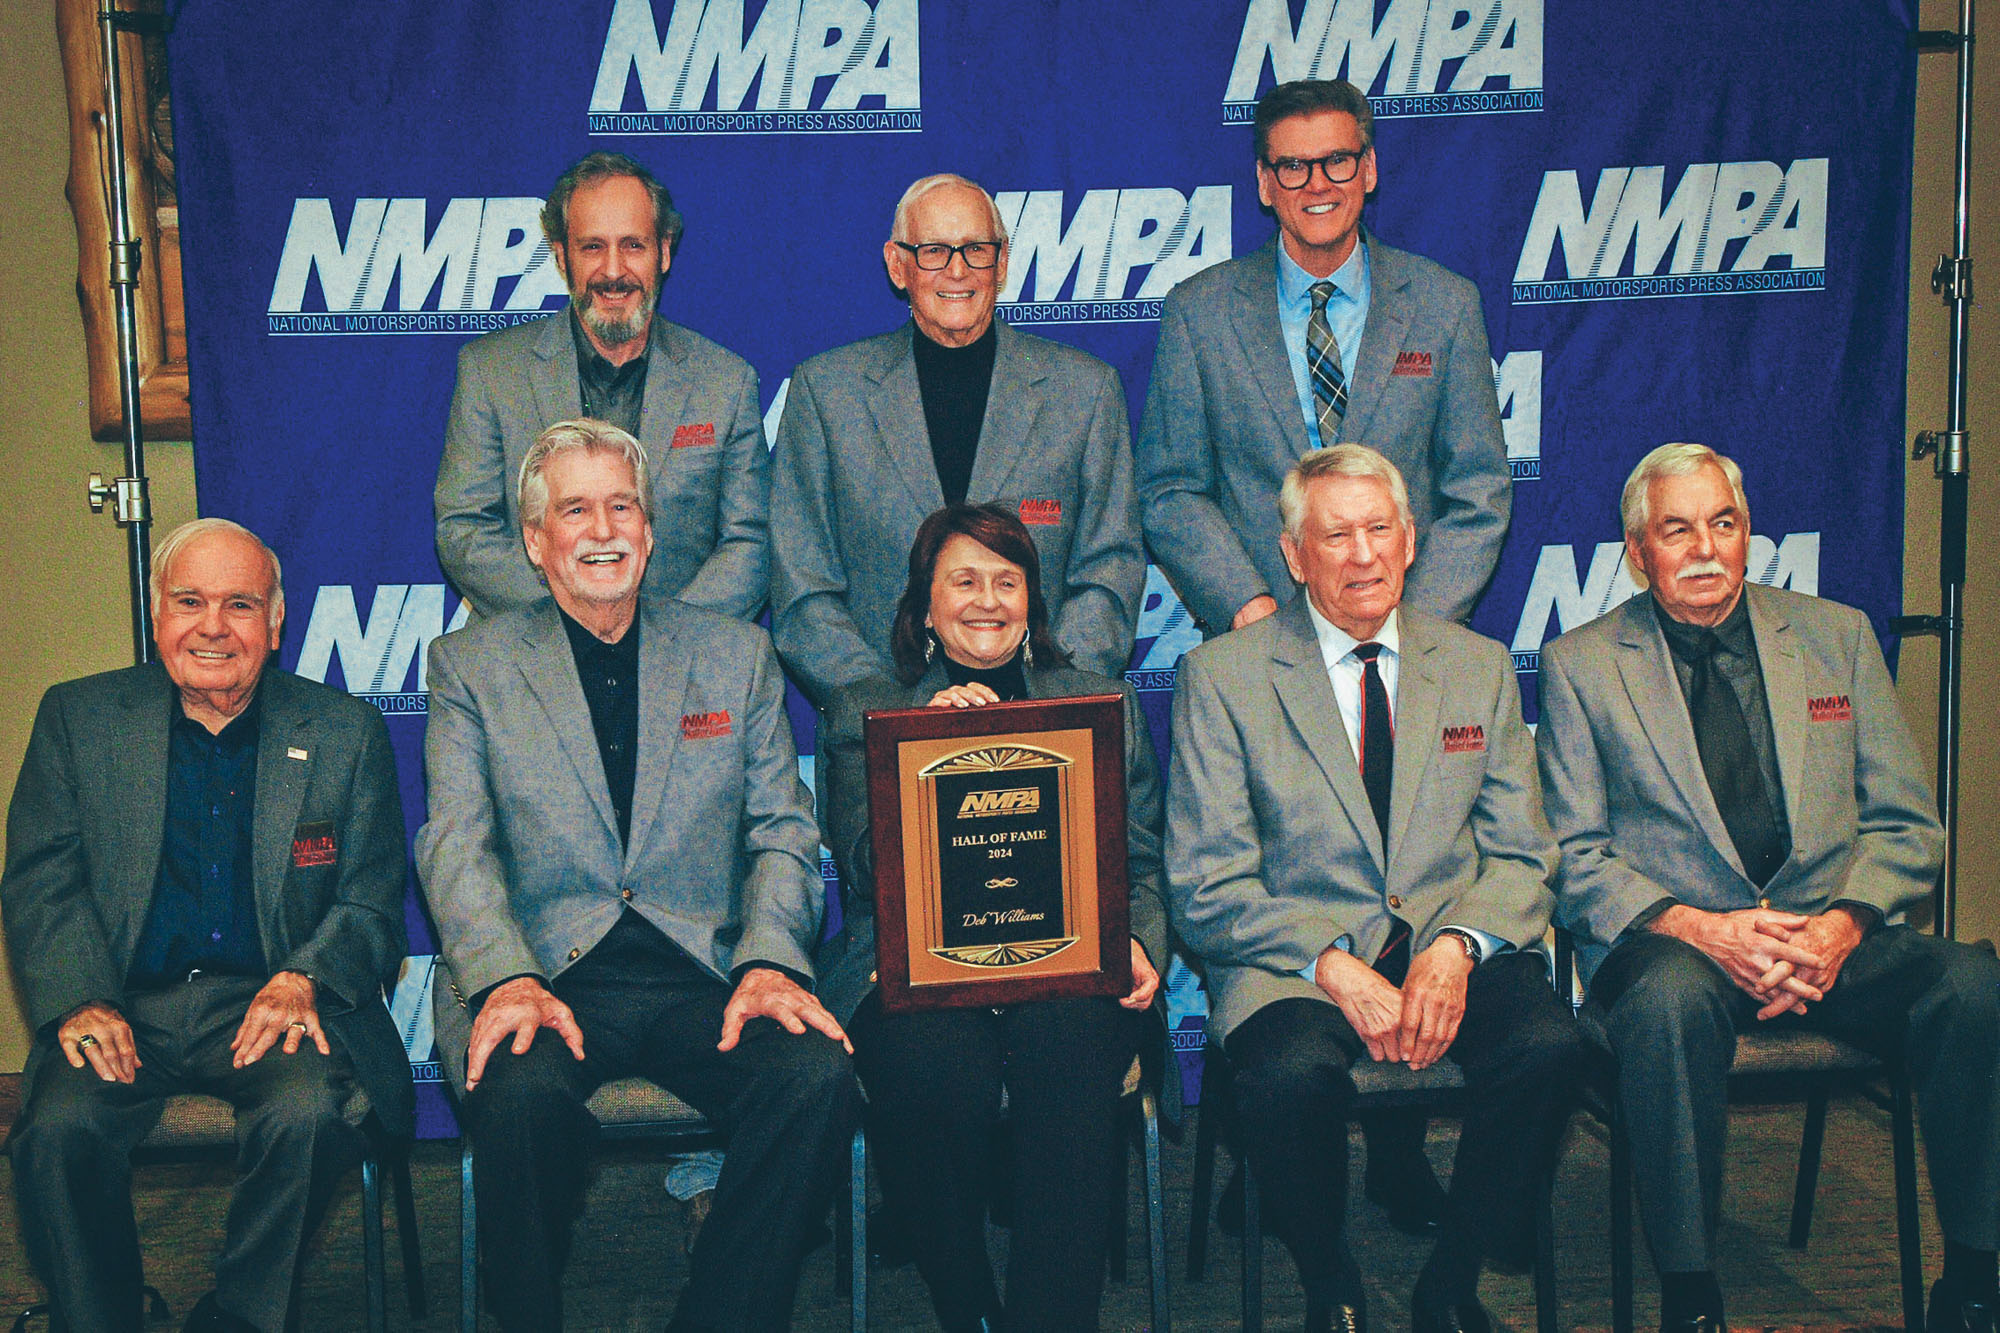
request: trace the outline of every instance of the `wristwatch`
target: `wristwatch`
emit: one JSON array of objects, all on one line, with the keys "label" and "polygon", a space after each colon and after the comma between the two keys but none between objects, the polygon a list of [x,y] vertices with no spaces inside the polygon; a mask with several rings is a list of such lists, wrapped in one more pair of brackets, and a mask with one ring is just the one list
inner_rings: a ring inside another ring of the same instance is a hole
[{"label": "wristwatch", "polygon": [[1451,937],[1459,943],[1468,961],[1476,965],[1483,960],[1479,943],[1472,935],[1461,929],[1453,927],[1445,927],[1438,930],[1437,938]]}]

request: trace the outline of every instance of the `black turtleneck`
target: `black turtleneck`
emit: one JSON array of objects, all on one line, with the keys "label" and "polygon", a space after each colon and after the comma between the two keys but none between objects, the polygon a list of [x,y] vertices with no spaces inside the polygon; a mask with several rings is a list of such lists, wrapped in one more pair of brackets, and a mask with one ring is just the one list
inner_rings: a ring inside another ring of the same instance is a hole
[{"label": "black turtleneck", "polygon": [[1007,662],[992,668],[982,668],[966,665],[953,659],[947,654],[944,659],[944,666],[949,683],[956,687],[978,682],[993,690],[1002,702],[1018,701],[1028,698],[1021,653],[1017,651]]},{"label": "black turtleneck", "polygon": [[987,404],[998,341],[992,323],[973,343],[957,348],[941,346],[913,326],[913,348],[926,425],[945,503],[961,504],[966,497]]}]

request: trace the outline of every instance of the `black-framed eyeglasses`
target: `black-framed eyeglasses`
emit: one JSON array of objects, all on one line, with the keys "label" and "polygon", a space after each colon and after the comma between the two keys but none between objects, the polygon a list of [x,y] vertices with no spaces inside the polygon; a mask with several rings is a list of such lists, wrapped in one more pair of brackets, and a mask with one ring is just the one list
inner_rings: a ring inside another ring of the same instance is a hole
[{"label": "black-framed eyeglasses", "polygon": [[1339,151],[1317,159],[1306,159],[1289,157],[1264,161],[1281,188],[1292,190],[1304,189],[1310,181],[1313,168],[1318,167],[1330,185],[1340,185],[1352,181],[1358,173],[1360,160],[1367,154]]},{"label": "black-framed eyeglasses", "polygon": [[930,271],[944,270],[949,266],[954,255],[962,256],[968,268],[982,270],[995,268],[1005,243],[996,241],[975,241],[956,246],[939,243],[914,244],[898,240],[896,244],[912,255],[919,269]]}]

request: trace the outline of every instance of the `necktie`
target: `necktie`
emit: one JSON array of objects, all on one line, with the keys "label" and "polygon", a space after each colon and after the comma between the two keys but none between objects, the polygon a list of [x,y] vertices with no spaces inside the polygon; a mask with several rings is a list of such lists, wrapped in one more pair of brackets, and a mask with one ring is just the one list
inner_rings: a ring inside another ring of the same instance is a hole
[{"label": "necktie", "polygon": [[1341,355],[1326,315],[1326,304],[1338,288],[1330,281],[1319,281],[1310,288],[1312,307],[1306,331],[1307,352],[1306,359],[1314,399],[1320,442],[1323,447],[1336,442],[1348,401],[1347,387],[1342,368]]},{"label": "necktie", "polygon": [[[1388,831],[1394,752],[1393,724],[1387,692],[1376,661],[1384,646],[1374,641],[1357,645],[1354,652],[1363,664],[1362,695],[1362,739],[1360,765],[1364,785],[1387,853]],[[1389,937],[1373,966],[1394,985],[1401,986],[1410,962],[1411,929],[1405,920],[1392,915]]]},{"label": "necktie", "polygon": [[1790,852],[1774,817],[1762,773],[1737,694],[1720,670],[1715,657],[1721,645],[1713,631],[1703,630],[1689,644],[1674,644],[1676,654],[1693,669],[1688,701],[1699,754],[1710,789],[1748,877],[1760,888],[1767,883]]}]

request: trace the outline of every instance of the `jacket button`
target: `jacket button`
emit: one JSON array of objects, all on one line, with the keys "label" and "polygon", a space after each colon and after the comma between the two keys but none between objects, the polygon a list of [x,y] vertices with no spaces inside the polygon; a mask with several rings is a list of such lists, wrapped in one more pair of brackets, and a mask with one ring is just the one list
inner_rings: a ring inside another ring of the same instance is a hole
[{"label": "jacket button", "polygon": [[625,901],[631,901],[635,895],[631,889],[627,888],[622,891],[621,898]]},{"label": "jacket button", "polygon": [[1762,909],[1769,909],[1771,904],[1768,897],[1760,897],[1758,900],[1758,907]]},{"label": "jacket button", "polygon": [[1388,897],[1388,904],[1391,909],[1400,909],[1403,905],[1401,897],[1393,894]]},{"label": "jacket button", "polygon": [[876,971],[871,970],[868,979],[869,984],[873,985],[878,983],[878,975]]},{"label": "jacket button", "polygon": [[580,955],[580,949],[572,948],[567,955],[568,961],[575,961]]}]

